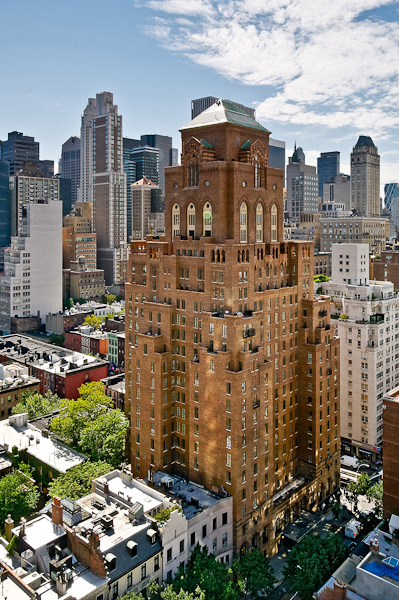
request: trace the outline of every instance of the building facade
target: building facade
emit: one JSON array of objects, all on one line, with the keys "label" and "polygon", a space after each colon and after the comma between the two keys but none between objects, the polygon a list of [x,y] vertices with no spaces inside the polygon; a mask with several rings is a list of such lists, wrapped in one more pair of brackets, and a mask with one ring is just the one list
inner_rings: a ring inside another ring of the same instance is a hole
[{"label": "building facade", "polygon": [[392,282],[395,289],[399,289],[399,252],[397,251],[382,251],[380,259],[374,256],[372,260],[373,278],[379,281]]},{"label": "building facade", "polygon": [[399,468],[399,439],[398,435],[399,421],[399,387],[395,385],[395,388],[385,394],[383,398],[383,442],[384,454],[383,465],[384,475],[383,498],[383,504],[384,518],[389,519],[392,514],[399,515],[399,482],[398,478]]},{"label": "building facade", "polygon": [[358,216],[371,217],[379,217],[381,209],[380,204],[380,157],[377,149],[370,137],[361,135],[353,149],[351,155],[351,208],[357,211]]},{"label": "building facade", "polygon": [[318,212],[318,177],[315,167],[304,164],[298,152],[299,149],[295,149],[293,156],[287,167],[287,189],[286,208],[290,221],[299,223],[301,213],[314,213]]},{"label": "building facade", "polygon": [[8,134],[8,139],[2,142],[1,149],[1,158],[9,163],[10,167],[10,176],[18,175],[25,162],[39,162],[39,142],[34,141],[34,137],[25,136],[20,132],[14,131],[9,133]]},{"label": "building facade", "polygon": [[395,198],[399,198],[399,183],[388,183],[384,185],[384,202],[386,209],[387,207],[389,211],[391,211],[391,207],[392,199]]},{"label": "building facade", "polygon": [[369,250],[367,244],[333,244],[332,249],[332,281],[319,284],[323,293],[331,296],[331,310],[341,342],[341,436],[344,453],[375,461],[380,460],[383,435],[383,395],[397,385],[399,378],[398,366],[399,352],[399,300],[392,283],[369,280]]},{"label": "building facade", "polygon": [[338,175],[337,177],[331,178],[327,182],[323,184],[322,193],[321,197],[324,203],[335,202],[344,205],[344,210],[351,210],[351,188],[350,177],[345,175]]},{"label": "building facade", "polygon": [[321,153],[317,160],[318,186],[318,192],[319,198],[323,198],[323,185],[331,180],[330,179],[338,176],[340,172],[340,152],[335,151],[331,152],[327,152]]},{"label": "building facade", "polygon": [[86,265],[86,261],[85,257],[81,255],[74,261],[69,261],[69,267],[62,270],[63,282],[63,299],[66,304],[70,298],[76,301],[81,299],[98,301],[102,299],[105,294],[105,285],[104,272],[102,269],[92,268]]},{"label": "building facade", "polygon": [[285,155],[285,151],[286,145],[284,141],[277,140],[270,138],[269,141],[269,166],[273,168],[278,168],[284,170],[284,182],[285,180],[285,170],[286,166]]},{"label": "building facade", "polygon": [[80,183],[81,161],[80,152],[81,141],[79,137],[75,136],[72,136],[62,145],[61,158],[59,162],[59,174],[62,178],[71,180],[71,202],[73,206],[78,200],[77,194]]},{"label": "building facade", "polygon": [[22,219],[20,236],[12,237],[10,247],[6,249],[4,260],[4,275],[0,277],[0,328],[5,332],[11,332],[11,318],[24,318],[40,314],[40,319],[44,324],[47,313],[60,311],[62,307],[62,206],[60,202],[55,200],[49,200],[38,204],[28,204],[24,210],[25,214]]},{"label": "building facade", "polygon": [[0,159],[0,271],[2,271],[4,266],[4,248],[8,246],[10,242],[10,202],[9,179],[9,162]]},{"label": "building facade", "polygon": [[146,236],[150,234],[157,235],[163,234],[165,221],[163,194],[159,186],[145,177],[131,185],[132,209],[132,225],[131,227],[133,240],[145,240]]},{"label": "building facade", "polygon": [[388,219],[381,219],[360,217],[354,215],[338,217],[320,218],[320,251],[331,252],[333,244],[342,243],[369,244],[369,251],[379,254],[385,249],[386,241],[389,236],[389,223]]},{"label": "building facade", "polygon": [[147,135],[141,135],[142,142],[146,145],[159,150],[159,179],[158,184],[164,195],[165,191],[165,168],[171,166],[177,166],[174,163],[174,154],[172,146],[172,137],[155,134]]},{"label": "building facade", "polygon": [[24,208],[29,204],[34,204],[40,202],[46,202],[49,200],[60,200],[60,181],[56,178],[45,178],[36,174],[31,176],[22,174],[14,177],[10,177],[10,226],[11,236],[15,236],[20,235],[23,221]]},{"label": "building facade", "polygon": [[131,416],[130,446],[132,470],[139,478],[162,469],[233,497],[234,543],[236,551],[257,547],[270,553],[278,549],[284,527],[303,509],[316,506],[339,485],[339,342],[329,325],[329,298],[313,299],[313,252],[310,243],[283,242],[283,171],[268,167],[268,131],[230,102],[221,100],[182,129],[182,166],[166,170],[165,236],[132,243],[129,273],[130,283],[126,285],[126,397],[125,412]]},{"label": "building facade", "polygon": [[158,148],[153,148],[149,146],[142,145],[133,149],[131,155],[131,160],[136,164],[136,182],[146,177],[158,185],[160,173],[160,153]]},{"label": "building facade", "polygon": [[92,269],[96,269],[97,265],[97,252],[96,233],[88,233],[82,234],[75,233],[73,227],[62,227],[63,245],[63,269],[69,269],[71,261],[77,261],[79,257],[84,256],[86,267]]},{"label": "building facade", "polygon": [[90,98],[82,116],[81,131],[81,177],[78,197],[80,201],[92,203],[92,231],[97,234],[98,260],[98,267],[104,270],[106,282],[110,284],[114,283],[115,268],[114,261],[115,256],[114,249],[124,246],[127,240],[126,221],[126,180],[123,167],[122,116],[118,114],[118,108],[113,102],[113,95],[108,92],[96,94],[96,98]]}]

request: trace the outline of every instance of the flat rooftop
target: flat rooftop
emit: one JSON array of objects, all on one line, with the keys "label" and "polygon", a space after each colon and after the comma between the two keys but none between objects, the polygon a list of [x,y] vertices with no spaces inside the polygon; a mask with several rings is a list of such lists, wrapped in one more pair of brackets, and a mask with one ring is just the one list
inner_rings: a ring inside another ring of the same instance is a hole
[{"label": "flat rooftop", "polygon": [[70,350],[46,343],[38,339],[29,336],[13,334],[0,337],[0,355],[5,356],[10,359],[31,366],[35,366],[47,372],[65,377],[68,372],[87,369],[93,366],[101,366],[107,364],[107,361],[95,357]]},{"label": "flat rooftop", "polygon": [[[51,518],[47,516],[40,516],[33,520],[26,523],[25,528],[25,535],[23,538],[27,545],[35,551],[47,545],[55,542],[60,538],[66,535],[66,531],[63,527],[52,522]],[[21,525],[12,530],[13,534],[18,536],[21,528]]]},{"label": "flat rooftop", "polygon": [[71,449],[52,437],[44,437],[41,431],[28,423],[22,424],[20,426],[12,425],[15,417],[0,422],[0,442],[9,444],[9,448],[15,446],[20,450],[25,449],[28,454],[34,457],[41,462],[53,468],[60,473],[64,473],[71,468],[85,461],[88,457],[78,452]]}]

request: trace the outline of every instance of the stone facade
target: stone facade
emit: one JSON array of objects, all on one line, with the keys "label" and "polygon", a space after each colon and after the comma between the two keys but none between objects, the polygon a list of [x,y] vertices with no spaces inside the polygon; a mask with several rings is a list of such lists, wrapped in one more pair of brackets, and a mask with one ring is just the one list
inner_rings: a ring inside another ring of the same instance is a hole
[{"label": "stone facade", "polygon": [[278,549],[284,527],[303,509],[316,506],[339,485],[339,412],[334,414],[334,404],[339,405],[339,341],[329,328],[330,304],[329,298],[313,299],[313,244],[283,241],[283,171],[268,167],[268,132],[255,122],[246,126],[223,122],[194,127],[191,123],[182,130],[182,166],[166,169],[165,236],[131,243],[129,282],[126,286],[126,413],[131,413],[131,464],[135,476],[144,477],[161,469],[187,478],[210,489],[234,496],[234,542],[236,551],[257,547],[271,554]]}]

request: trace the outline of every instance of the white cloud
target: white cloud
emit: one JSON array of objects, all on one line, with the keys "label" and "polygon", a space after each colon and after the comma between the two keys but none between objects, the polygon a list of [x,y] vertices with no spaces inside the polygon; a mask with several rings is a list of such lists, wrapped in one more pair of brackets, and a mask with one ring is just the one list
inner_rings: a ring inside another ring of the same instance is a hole
[{"label": "white cloud", "polygon": [[[182,53],[201,66],[211,68],[228,79],[249,85],[262,85],[274,88],[270,96],[256,107],[259,120],[300,125],[317,125],[332,129],[351,127],[383,136],[392,129],[399,127],[399,116],[396,107],[399,90],[399,23],[368,17],[363,11],[399,4],[390,0],[365,0],[358,4],[344,0],[228,0],[149,0],[146,5],[167,15],[170,29],[166,32],[165,24],[154,33],[169,48]],[[188,22],[179,19],[178,29],[172,24],[176,16],[183,16]]]}]

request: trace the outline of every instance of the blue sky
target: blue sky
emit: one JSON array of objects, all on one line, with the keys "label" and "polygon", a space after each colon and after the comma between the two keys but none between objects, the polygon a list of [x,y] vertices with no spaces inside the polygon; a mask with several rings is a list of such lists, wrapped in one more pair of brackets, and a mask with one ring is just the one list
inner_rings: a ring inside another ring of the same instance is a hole
[{"label": "blue sky", "polygon": [[172,135],[175,146],[180,147],[178,128],[190,120],[190,99],[208,95],[215,95],[257,107],[257,118],[272,131],[273,137],[285,140],[290,152],[295,141],[304,148],[308,164],[315,164],[320,151],[341,150],[341,171],[348,172],[350,151],[359,133],[371,135],[381,154],[381,183],[399,180],[399,2],[366,0],[358,4],[344,0],[159,0],[70,1],[66,3],[2,0],[0,45],[2,58],[0,140],[15,129],[34,136],[41,143],[41,158],[58,160],[62,143],[71,135],[79,135],[80,117],[88,97],[100,91],[111,91],[123,117],[124,136],[135,137],[148,132]]}]

